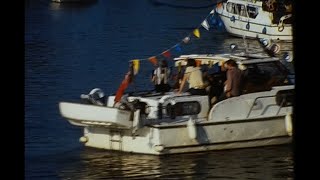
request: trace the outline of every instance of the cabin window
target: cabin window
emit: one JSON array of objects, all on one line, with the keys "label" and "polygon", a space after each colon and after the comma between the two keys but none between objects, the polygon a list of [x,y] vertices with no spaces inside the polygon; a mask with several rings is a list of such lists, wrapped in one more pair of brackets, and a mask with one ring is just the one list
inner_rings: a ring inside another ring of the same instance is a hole
[{"label": "cabin window", "polygon": [[226,8],[228,10],[226,11],[230,13],[234,13],[233,8],[234,8],[234,4],[229,2],[228,2]]},{"label": "cabin window", "polygon": [[174,105],[170,105],[172,104],[167,105],[167,109],[166,110],[168,115],[172,117],[179,116],[190,115],[194,115],[199,114],[201,110],[201,106],[200,106],[199,102],[194,101],[190,101],[188,102],[179,102]]},{"label": "cabin window", "polygon": [[237,4],[238,8],[239,15],[245,17],[247,17],[247,13],[244,5],[240,4]]},{"label": "cabin window", "polygon": [[226,10],[227,8],[227,12],[234,14],[236,14],[242,16],[247,17],[247,14],[245,6],[246,5],[240,4],[229,3],[231,2],[227,3]]},{"label": "cabin window", "polygon": [[248,64],[246,69],[243,73],[243,92],[244,94],[254,92],[264,91],[269,90],[274,86],[286,85],[290,84],[290,81],[288,81],[288,76],[289,72],[285,70],[280,62],[268,62],[270,63],[254,64]]},{"label": "cabin window", "polygon": [[240,8],[241,7],[237,4],[233,4],[233,13],[235,14],[239,14]]},{"label": "cabin window", "polygon": [[276,97],[276,101],[277,105],[282,106],[280,107],[285,107],[292,106],[294,102],[295,91],[293,90],[282,90],[278,92],[277,91]]},{"label": "cabin window", "polygon": [[237,4],[232,3],[228,3],[227,6],[227,12],[234,14],[240,14],[237,12],[239,12],[238,8],[241,8],[236,5]]},{"label": "cabin window", "polygon": [[257,8],[253,6],[248,5],[247,8],[248,16],[251,18],[255,19],[258,14],[258,8]]}]

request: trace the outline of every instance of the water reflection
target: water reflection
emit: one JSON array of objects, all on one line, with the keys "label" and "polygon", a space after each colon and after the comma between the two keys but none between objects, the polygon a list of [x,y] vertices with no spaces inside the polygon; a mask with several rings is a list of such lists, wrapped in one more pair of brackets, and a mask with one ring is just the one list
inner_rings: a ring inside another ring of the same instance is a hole
[{"label": "water reflection", "polygon": [[50,2],[50,10],[56,10],[69,9],[73,9],[78,10],[76,9],[86,8],[96,3],[99,0],[81,0],[83,1],[75,2],[69,2],[61,3],[53,1]]},{"label": "water reflection", "polygon": [[77,163],[73,165],[67,164],[60,173],[61,179],[116,179],[150,179],[154,178],[171,179],[179,179],[183,178],[192,179],[206,179],[210,178],[219,179],[261,179],[262,176],[265,179],[293,179],[293,158],[291,146],[286,145],[284,146],[278,146],[221,151],[215,151],[200,153],[158,156],[122,153],[86,148],[80,155],[81,163]]}]

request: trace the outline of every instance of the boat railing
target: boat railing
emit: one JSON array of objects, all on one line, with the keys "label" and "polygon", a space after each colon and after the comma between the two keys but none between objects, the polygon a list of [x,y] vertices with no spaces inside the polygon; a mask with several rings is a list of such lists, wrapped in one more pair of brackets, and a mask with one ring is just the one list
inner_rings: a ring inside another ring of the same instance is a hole
[{"label": "boat railing", "polygon": [[[268,96],[260,96],[255,98],[252,104],[246,117],[247,119],[249,117],[251,113],[253,108],[256,104],[257,100],[260,99],[266,98],[275,97],[275,95],[270,95]],[[278,114],[281,108],[281,106],[280,105],[278,112],[277,110],[276,116]],[[274,104],[269,104],[272,105],[278,105],[276,103]],[[264,112],[263,110],[262,112]]]}]

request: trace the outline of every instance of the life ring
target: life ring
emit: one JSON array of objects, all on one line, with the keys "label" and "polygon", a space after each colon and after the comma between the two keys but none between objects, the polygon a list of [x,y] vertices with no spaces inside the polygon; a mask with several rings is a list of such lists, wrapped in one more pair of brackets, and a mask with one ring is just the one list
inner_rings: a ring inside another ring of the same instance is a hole
[{"label": "life ring", "polygon": [[270,49],[274,54],[278,54],[280,51],[280,45],[276,44],[272,44],[274,45],[271,45]]},{"label": "life ring", "polygon": [[281,32],[284,30],[284,25],[280,25],[282,26],[278,26],[278,31]]}]

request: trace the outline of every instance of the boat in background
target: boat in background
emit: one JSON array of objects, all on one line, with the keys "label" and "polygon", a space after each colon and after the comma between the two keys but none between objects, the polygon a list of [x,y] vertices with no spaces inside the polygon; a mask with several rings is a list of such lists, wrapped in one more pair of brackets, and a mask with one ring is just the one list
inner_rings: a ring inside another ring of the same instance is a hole
[{"label": "boat in background", "polygon": [[285,60],[280,56],[270,56],[264,53],[236,52],[238,53],[214,54],[199,54],[185,55],[175,58],[175,68],[184,69],[188,58],[194,58],[200,66],[208,67],[208,75],[215,81],[210,81],[209,85],[218,89],[216,96],[217,98],[223,90],[223,75],[224,71],[216,71],[209,73],[212,69],[219,67],[226,61],[230,59],[235,60],[243,73],[242,95],[233,97],[211,104],[209,95],[192,95],[187,92],[178,95],[175,91],[163,93],[158,93],[154,91],[126,92],[119,102],[115,102],[116,95],[105,95],[101,89],[95,88],[88,94],[82,94],[79,102],[69,102],[65,101],[59,102],[59,109],[62,116],[72,124],[84,128],[84,135],[79,139],[85,146],[110,150],[157,155],[196,152],[227,149],[243,148],[286,144],[292,142],[292,118],[294,94],[294,74],[290,73],[283,64]]},{"label": "boat in background", "polygon": [[216,5],[215,11],[221,19],[227,31],[231,34],[235,36],[244,36],[250,38],[256,38],[256,37],[279,41],[292,41],[293,38],[292,33],[292,0],[227,0]]}]

